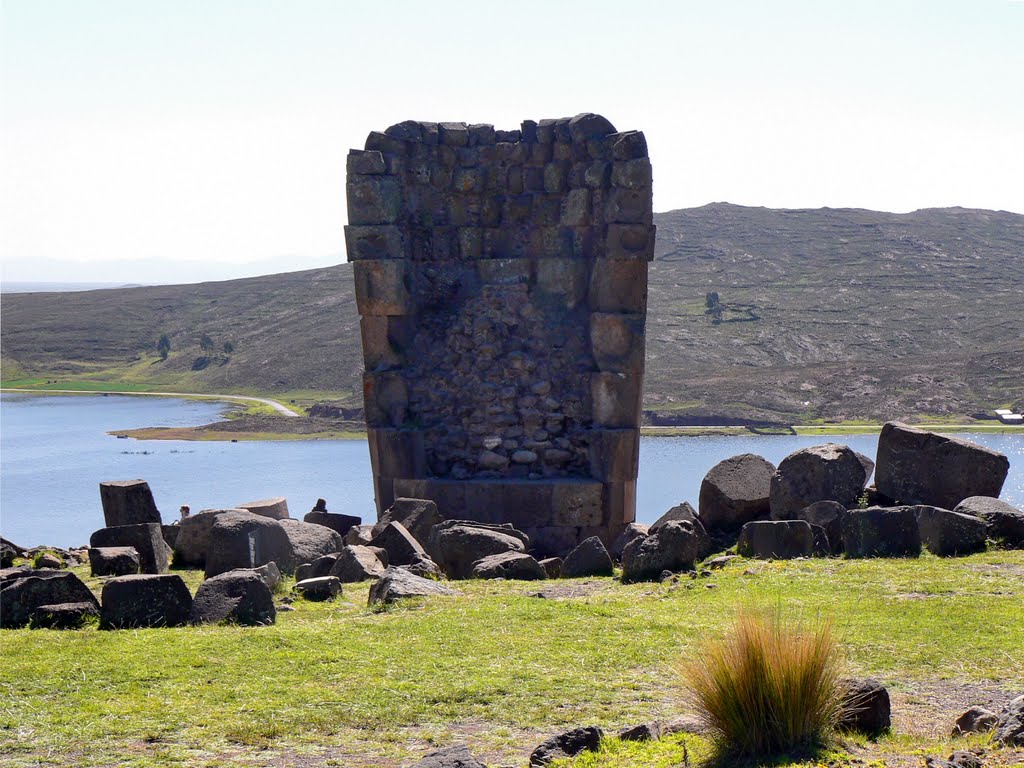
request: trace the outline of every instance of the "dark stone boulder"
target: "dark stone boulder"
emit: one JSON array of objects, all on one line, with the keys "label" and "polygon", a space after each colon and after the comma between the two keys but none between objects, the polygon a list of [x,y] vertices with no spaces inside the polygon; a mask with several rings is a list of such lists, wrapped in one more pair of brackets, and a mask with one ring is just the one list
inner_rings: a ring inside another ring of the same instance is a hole
[{"label": "dark stone boulder", "polygon": [[920,505],[915,507],[922,544],[932,553],[939,556],[952,556],[968,554],[984,550],[986,546],[987,527],[984,521],[974,516],[926,505]]},{"label": "dark stone boulder", "polygon": [[958,438],[933,433],[895,422],[884,424],[879,439],[876,461],[876,486],[880,492],[904,504],[929,505],[952,510],[964,499],[974,496],[999,497],[1010,463],[1005,455]]},{"label": "dark stone boulder", "polygon": [[1024,549],[1024,511],[996,498],[981,496],[974,496],[965,499],[956,506],[954,512],[972,515],[980,518],[987,524],[988,536],[1008,548]]},{"label": "dark stone boulder", "polygon": [[466,746],[460,745],[430,752],[410,768],[487,768],[487,766],[474,758]]},{"label": "dark stone boulder", "polygon": [[616,539],[613,543],[609,553],[615,562],[621,562],[623,551],[630,542],[637,538],[645,536],[649,534],[649,528],[644,525],[636,523],[630,523]]},{"label": "dark stone boulder", "polygon": [[171,553],[163,538],[161,526],[159,523],[149,523],[102,528],[94,532],[90,538],[90,548],[121,547],[134,547],[138,553],[141,572],[147,574],[158,574],[167,572]]},{"label": "dark stone boulder", "polygon": [[886,508],[877,507],[849,510],[843,519],[842,537],[846,557],[918,557],[921,550],[921,539],[915,507],[902,506]]},{"label": "dark stone boulder", "polygon": [[0,542],[0,568],[9,568],[13,566],[15,559],[20,556],[17,551],[5,541]]},{"label": "dark stone boulder", "polygon": [[747,453],[723,460],[710,469],[702,481],[699,496],[699,510],[700,520],[707,530],[735,530],[756,519],[767,516],[770,512],[769,497],[772,477],[776,470],[775,466],[760,456]]},{"label": "dark stone boulder", "polygon": [[281,522],[245,511],[227,511],[215,516],[210,530],[205,572],[207,578],[232,570],[243,568],[255,568],[273,561],[283,573],[293,573],[297,564],[292,543]]},{"label": "dark stone boulder", "polygon": [[770,486],[770,502],[771,518],[778,520],[793,519],[803,508],[820,501],[834,500],[847,508],[854,507],[864,490],[867,478],[864,466],[854,451],[845,445],[829,443],[823,445],[797,450],[782,460],[772,476]]},{"label": "dark stone boulder", "polygon": [[322,555],[311,563],[311,576],[315,578],[331,575],[333,569],[341,553]]},{"label": "dark stone boulder", "polygon": [[52,552],[41,552],[36,555],[34,559],[34,567],[42,569],[62,569],[66,567],[64,561]]},{"label": "dark stone boulder", "polygon": [[347,545],[357,545],[362,546],[369,545],[372,539],[372,525],[363,524],[352,527],[343,537],[343,543]]},{"label": "dark stone boulder", "polygon": [[39,606],[33,610],[30,619],[30,628],[37,629],[73,630],[83,628],[93,621],[98,619],[100,614],[98,604],[94,601],[73,602]]},{"label": "dark stone boulder", "polygon": [[174,546],[173,563],[180,566],[205,567],[207,552],[209,548],[210,534],[214,521],[218,515],[228,512],[248,512],[241,509],[210,509],[201,511],[181,520],[178,526],[179,530]]},{"label": "dark stone boulder", "polygon": [[699,519],[697,512],[689,502],[684,501],[679,504],[671,508],[646,529],[648,533],[654,533],[659,529],[669,522],[678,521],[687,521],[691,522]]},{"label": "dark stone boulder", "polygon": [[555,579],[560,578],[563,559],[556,557],[550,557],[539,560],[539,563],[547,575],[547,579]]},{"label": "dark stone boulder", "polygon": [[161,524],[162,520],[147,482],[140,479],[135,480],[100,482],[99,487],[102,506],[106,527],[115,527],[151,523]]},{"label": "dark stone boulder", "polygon": [[333,599],[342,592],[342,584],[336,576],[325,576],[305,579],[297,582],[292,589],[307,600],[316,601],[324,601]]},{"label": "dark stone boulder", "polygon": [[831,554],[840,554],[842,550],[842,520],[848,510],[841,504],[833,501],[822,501],[809,505],[797,513],[796,519],[805,521],[814,526],[820,526],[825,532]]},{"label": "dark stone boulder", "polygon": [[381,516],[378,522],[373,526],[372,533],[373,537],[377,537],[390,522],[400,523],[417,542],[425,549],[429,547],[431,531],[437,525],[443,521],[435,502],[431,500],[401,497],[394,500],[391,506]]},{"label": "dark stone boulder", "polygon": [[536,768],[547,765],[556,760],[575,756],[585,751],[595,751],[599,749],[603,733],[601,728],[592,726],[573,729],[548,739],[536,748],[530,755],[530,768]]},{"label": "dark stone boulder", "polygon": [[510,526],[503,527],[479,524],[468,521],[447,521],[433,528],[431,536],[431,551],[435,553],[435,559],[450,579],[463,579],[472,577],[474,563],[487,556],[511,552],[525,553],[528,539]]},{"label": "dark stone boulder", "polygon": [[1012,747],[1024,747],[1024,696],[1019,696],[1008,703],[1004,709],[1000,712],[993,737],[994,743]]},{"label": "dark stone boulder", "polygon": [[270,589],[272,593],[281,582],[282,578],[281,571],[273,561],[252,569],[251,569],[266,585]]},{"label": "dark stone boulder", "polygon": [[634,540],[624,549],[622,562],[623,571],[622,580],[628,582],[658,579],[663,571],[672,571],[691,570],[705,546],[707,535],[698,521],[674,521],[665,524],[656,532]]},{"label": "dark stone boulder", "polygon": [[343,583],[353,583],[378,578],[385,572],[385,566],[371,548],[356,545],[354,546],[345,546],[340,553],[329,575],[335,576]]},{"label": "dark stone boulder", "polygon": [[952,753],[947,760],[929,757],[925,759],[925,768],[983,768],[984,764],[980,756],[968,751],[959,750]]},{"label": "dark stone boulder", "polygon": [[535,580],[542,580],[547,578],[546,572],[537,560],[528,554],[519,552],[505,552],[499,554],[487,556],[477,561],[473,566],[472,577],[482,579]]},{"label": "dark stone boulder", "polygon": [[310,524],[314,524],[326,527],[333,530],[343,537],[354,527],[360,525],[362,521],[361,517],[336,513],[332,513],[325,511],[313,510],[304,516],[303,521]]},{"label": "dark stone boulder", "polygon": [[575,578],[589,576],[612,576],[614,567],[611,557],[601,540],[596,535],[584,540],[563,559],[559,575],[563,578]]},{"label": "dark stone boulder", "polygon": [[100,629],[116,629],[181,626],[188,623],[193,600],[190,592],[181,577],[175,574],[139,574],[113,578],[104,585],[101,597],[101,614]]},{"label": "dark stone boulder", "polygon": [[92,547],[88,551],[92,576],[119,576],[140,573],[140,559],[137,550],[133,547]]},{"label": "dark stone boulder", "polygon": [[85,602],[98,606],[96,598],[84,583],[73,572],[62,570],[35,570],[18,568],[5,570],[0,576],[0,628],[19,628],[27,625],[33,612],[40,606],[68,603]]},{"label": "dark stone boulder", "polygon": [[177,522],[173,524],[161,524],[161,530],[164,541],[170,551],[173,553],[178,534],[180,531],[180,526]]},{"label": "dark stone boulder", "polygon": [[433,560],[426,556],[422,556],[415,559],[410,563],[397,566],[418,576],[429,579],[442,580],[446,578],[444,572]]},{"label": "dark stone boulder", "polygon": [[297,582],[312,578],[313,578],[313,567],[311,563],[303,563],[296,567],[294,575]]},{"label": "dark stone boulder", "polygon": [[981,733],[993,730],[997,725],[999,718],[997,714],[981,706],[972,706],[957,718],[952,732],[953,736],[971,733]]},{"label": "dark stone boulder", "polygon": [[371,545],[383,549],[387,552],[389,565],[402,565],[409,564],[422,557],[428,557],[426,552],[416,538],[399,522],[387,522],[373,538]]},{"label": "dark stone boulder", "polygon": [[841,684],[843,691],[840,713],[837,725],[840,730],[853,731],[871,736],[877,736],[888,730],[891,726],[890,698],[887,690],[878,680],[867,678],[845,679]]},{"label": "dark stone boulder", "polygon": [[813,556],[814,551],[814,533],[810,524],[802,520],[786,520],[770,521],[753,521],[743,525],[737,545],[737,553],[743,556],[764,559],[775,559],[779,560]]},{"label": "dark stone boulder", "polygon": [[282,528],[291,543],[296,562],[307,562],[312,563],[322,556],[339,552],[344,545],[341,536],[335,531],[326,527],[289,518],[279,520]]},{"label": "dark stone boulder", "polygon": [[632,741],[643,742],[657,740],[661,737],[661,727],[659,723],[655,722],[643,723],[622,729],[616,736],[622,741]]},{"label": "dark stone boulder", "polygon": [[236,570],[217,575],[203,581],[193,599],[189,619],[191,624],[204,624],[227,623],[251,626],[274,624],[276,620],[276,611],[271,590],[255,570]]},{"label": "dark stone boulder", "polygon": [[381,603],[387,604],[402,599],[413,597],[425,597],[438,595],[449,596],[462,594],[457,591],[436,581],[417,576],[403,569],[395,567],[389,567],[377,582],[370,586],[368,604]]}]

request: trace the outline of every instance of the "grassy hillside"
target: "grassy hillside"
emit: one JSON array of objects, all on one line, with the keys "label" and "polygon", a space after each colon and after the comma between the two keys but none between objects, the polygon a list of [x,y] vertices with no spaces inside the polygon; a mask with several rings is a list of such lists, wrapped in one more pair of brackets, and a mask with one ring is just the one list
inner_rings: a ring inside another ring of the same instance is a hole
[{"label": "grassy hillside", "polygon": [[[1002,406],[1024,407],[1024,216],[1002,212],[936,208],[903,215],[849,209],[778,210],[717,204],[656,215],[658,242],[650,279],[645,407],[673,420],[758,420],[799,423],[919,417],[931,421],[955,421]],[[4,382],[89,379],[202,392],[272,393],[292,397],[360,402],[359,334],[348,264],[329,268],[218,283],[68,293],[4,295],[2,303],[2,350]],[[720,294],[721,317],[706,315],[706,294]],[[166,362],[156,354],[156,342],[165,333],[172,345]],[[205,333],[214,349],[200,348]]]}]

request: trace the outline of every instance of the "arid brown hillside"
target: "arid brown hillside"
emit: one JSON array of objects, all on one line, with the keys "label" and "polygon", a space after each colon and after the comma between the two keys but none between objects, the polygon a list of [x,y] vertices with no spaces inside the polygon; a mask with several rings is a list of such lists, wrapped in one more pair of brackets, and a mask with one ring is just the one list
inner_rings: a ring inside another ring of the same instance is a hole
[{"label": "arid brown hillside", "polygon": [[[656,215],[658,243],[650,280],[645,407],[672,419],[698,417],[798,423],[817,420],[959,417],[1010,404],[1024,406],[1024,215],[963,209],[932,209],[901,215],[849,209],[777,210],[715,204]],[[71,377],[102,369],[131,381],[186,386],[196,391],[331,392],[359,401],[359,337],[348,265],[219,283],[70,293],[3,295],[2,346],[6,379],[15,370]],[[155,343],[162,333],[169,336],[172,351],[167,362],[155,356]],[[710,291],[719,294],[718,313],[708,314],[706,299]],[[205,332],[215,349],[203,351],[198,344]]]}]

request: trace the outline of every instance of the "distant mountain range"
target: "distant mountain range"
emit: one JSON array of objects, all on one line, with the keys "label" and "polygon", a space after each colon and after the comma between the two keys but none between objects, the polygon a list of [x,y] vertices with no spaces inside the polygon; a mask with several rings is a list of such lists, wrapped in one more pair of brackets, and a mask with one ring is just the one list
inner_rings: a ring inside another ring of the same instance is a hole
[{"label": "distant mountain range", "polygon": [[[901,215],[853,209],[781,210],[714,204],[655,215],[659,239],[650,272],[645,408],[660,422],[744,422],[799,423],[920,417],[953,421],[1004,406],[1024,407],[1024,215],[957,208],[929,209]],[[357,404],[361,401],[359,331],[349,265],[220,282],[68,293],[4,294],[0,340],[5,380],[32,376],[99,377],[201,391],[302,393]],[[172,347],[166,362],[156,356],[156,341],[166,333]]]}]

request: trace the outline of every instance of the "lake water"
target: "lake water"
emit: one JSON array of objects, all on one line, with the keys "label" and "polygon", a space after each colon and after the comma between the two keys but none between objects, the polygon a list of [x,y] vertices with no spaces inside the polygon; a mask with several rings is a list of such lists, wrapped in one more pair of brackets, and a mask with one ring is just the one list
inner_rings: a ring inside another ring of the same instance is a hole
[{"label": "lake water", "polygon": [[[230,507],[245,501],[274,496],[286,496],[293,517],[301,517],[322,496],[331,511],[360,515],[367,521],[375,519],[369,460],[365,441],[207,442],[122,440],[105,434],[109,431],[154,426],[191,426],[216,421],[228,405],[163,398],[103,395],[43,396],[3,393],[0,397],[0,531],[4,537],[24,546],[47,544],[64,547],[86,544],[91,532],[104,525],[97,484],[102,480],[147,479],[166,523],[176,519],[179,505],[188,504],[194,509]],[[873,458],[877,443],[877,435],[822,436],[745,436],[642,438],[638,492],[638,521],[649,524],[670,507],[685,499],[696,505],[700,483],[707,470],[722,459],[745,452],[758,453],[775,464],[796,449],[829,441],[842,442]],[[1024,507],[1024,434],[974,434],[962,436],[1009,455],[1012,467],[1001,498]]]}]

